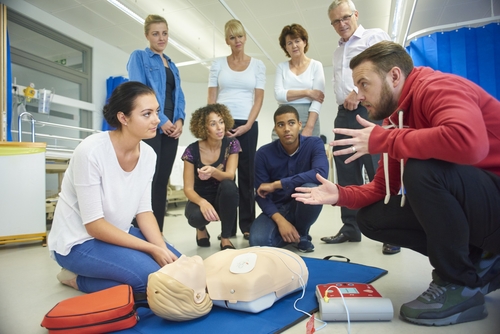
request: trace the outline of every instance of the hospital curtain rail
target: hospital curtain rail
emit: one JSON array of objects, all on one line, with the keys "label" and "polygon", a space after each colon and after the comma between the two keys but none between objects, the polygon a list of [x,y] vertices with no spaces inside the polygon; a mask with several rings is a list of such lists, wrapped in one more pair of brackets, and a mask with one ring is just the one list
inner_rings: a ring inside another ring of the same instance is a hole
[{"label": "hospital curtain rail", "polygon": [[500,23],[492,23],[480,27],[472,28],[467,27],[445,32],[438,32],[412,40],[407,48],[407,50],[413,59],[415,66],[428,66],[432,68],[443,72],[456,74],[466,78],[476,83],[497,99],[500,99]]}]

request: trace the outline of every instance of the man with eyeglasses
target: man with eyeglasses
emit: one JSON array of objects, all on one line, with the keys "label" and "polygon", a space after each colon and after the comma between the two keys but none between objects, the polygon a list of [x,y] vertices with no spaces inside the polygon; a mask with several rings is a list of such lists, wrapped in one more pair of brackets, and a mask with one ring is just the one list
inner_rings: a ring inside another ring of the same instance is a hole
[{"label": "man with eyeglasses", "polygon": [[[334,70],[333,81],[336,100],[339,105],[336,119],[334,124],[335,128],[347,128],[358,129],[363,127],[355,120],[358,114],[365,119],[368,118],[366,108],[360,104],[352,77],[352,71],[349,67],[349,63],[352,58],[371,46],[383,40],[390,40],[388,34],[380,29],[366,29],[358,23],[358,13],[352,0],[334,0],[328,9],[328,14],[331,24],[340,37],[338,47],[333,54],[333,66]],[[364,184],[363,165],[370,181],[373,179],[379,158],[379,154],[373,155],[366,154],[362,157],[348,164],[344,162],[350,155],[334,156],[337,173],[338,184],[342,186],[353,185],[360,185]],[[344,225],[335,236],[330,236],[321,238],[325,243],[336,244],[348,241],[357,242],[361,241],[361,234],[356,219],[357,210],[341,207],[341,218]],[[394,254],[400,252],[400,247],[384,243],[382,250],[384,254]],[[348,137],[341,134],[335,134],[335,141]],[[333,149],[336,150],[346,149],[340,146]]]}]

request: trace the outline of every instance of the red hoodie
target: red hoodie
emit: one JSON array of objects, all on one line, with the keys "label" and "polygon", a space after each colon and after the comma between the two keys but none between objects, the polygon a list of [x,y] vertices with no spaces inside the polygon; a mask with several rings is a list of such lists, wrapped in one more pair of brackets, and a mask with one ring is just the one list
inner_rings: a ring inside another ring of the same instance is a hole
[{"label": "red hoodie", "polygon": [[[409,157],[420,160],[435,159],[466,165],[471,165],[500,175],[500,102],[474,83],[461,77],[436,71],[426,67],[419,67],[413,69],[405,81],[396,111],[388,118],[384,120],[383,126],[375,126],[369,138],[369,150],[370,154],[387,153],[389,157],[388,164],[390,194],[395,195],[399,192],[401,184],[401,175],[400,160],[406,161]],[[360,208],[381,200],[386,194],[383,159],[381,159],[374,180],[367,185],[339,187],[339,198],[337,205],[352,208]],[[403,129],[399,129],[398,112],[403,111]],[[396,128],[386,128],[392,124]]]}]

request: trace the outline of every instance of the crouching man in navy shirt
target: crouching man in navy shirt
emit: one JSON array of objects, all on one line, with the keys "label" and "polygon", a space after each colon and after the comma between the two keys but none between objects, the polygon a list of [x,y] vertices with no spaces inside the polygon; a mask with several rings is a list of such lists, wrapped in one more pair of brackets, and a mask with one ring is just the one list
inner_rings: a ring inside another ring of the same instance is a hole
[{"label": "crouching man in navy shirt", "polygon": [[256,200],[263,212],[253,222],[250,233],[250,246],[262,246],[283,247],[293,242],[300,252],[312,252],[314,248],[309,233],[310,228],[321,212],[322,206],[309,206],[294,200],[291,195],[296,187],[316,187],[319,183],[314,174],[318,173],[324,177],[328,178],[328,163],[323,142],[319,137],[306,137],[299,134],[301,124],[297,110],[289,105],[281,105],[274,114],[274,129],[280,139],[261,147],[256,153],[255,160],[255,187],[257,191]]}]

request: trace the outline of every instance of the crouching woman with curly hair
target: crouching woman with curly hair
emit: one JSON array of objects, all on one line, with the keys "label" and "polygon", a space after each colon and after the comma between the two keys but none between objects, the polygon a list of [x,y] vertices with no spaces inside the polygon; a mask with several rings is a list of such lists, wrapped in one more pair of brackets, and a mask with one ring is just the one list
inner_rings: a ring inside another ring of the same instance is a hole
[{"label": "crouching woman with curly hair", "polygon": [[210,236],[205,226],[212,221],[221,221],[221,240],[220,249],[235,249],[230,240],[232,225],[236,218],[239,196],[237,187],[234,181],[235,173],[238,163],[238,156],[241,149],[239,141],[235,138],[225,137],[226,131],[232,128],[234,121],[227,107],[221,104],[211,104],[194,111],[190,123],[190,131],[199,140],[189,145],[182,156],[184,163],[184,192],[188,200],[185,210],[185,214],[189,224],[197,229],[196,240],[199,247],[210,247]]}]

